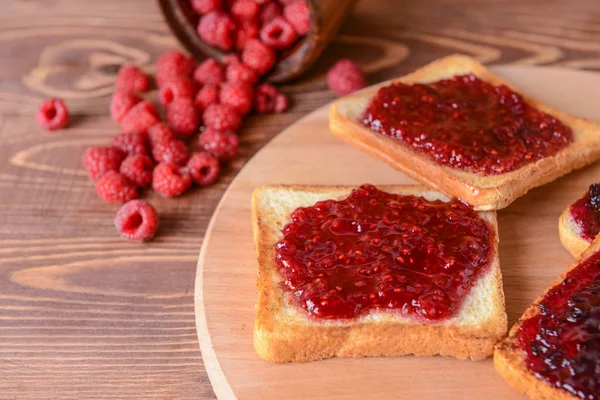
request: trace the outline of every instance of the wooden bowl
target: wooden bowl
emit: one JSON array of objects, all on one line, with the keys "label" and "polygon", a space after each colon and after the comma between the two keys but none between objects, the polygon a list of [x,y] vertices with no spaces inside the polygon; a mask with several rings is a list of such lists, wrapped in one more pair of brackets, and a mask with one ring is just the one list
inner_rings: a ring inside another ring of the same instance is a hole
[{"label": "wooden bowl", "polygon": [[[310,11],[311,30],[291,48],[283,52],[279,61],[268,75],[267,80],[276,83],[284,82],[296,78],[311,66],[337,32],[356,0],[306,0]],[[198,61],[208,57],[212,57],[220,61],[227,53],[203,42],[197,34],[196,29],[199,19],[198,15],[193,10],[190,5],[190,0],[157,0],[171,30],[182,44]]]}]

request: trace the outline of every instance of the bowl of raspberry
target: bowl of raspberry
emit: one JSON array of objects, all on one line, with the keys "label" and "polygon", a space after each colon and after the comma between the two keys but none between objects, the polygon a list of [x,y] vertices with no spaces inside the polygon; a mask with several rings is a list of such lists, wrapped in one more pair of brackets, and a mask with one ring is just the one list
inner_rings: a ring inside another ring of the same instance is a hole
[{"label": "bowl of raspberry", "polygon": [[213,58],[227,65],[238,62],[252,70],[255,74],[275,83],[289,81],[299,76],[313,64],[339,29],[356,0],[157,0],[171,30],[186,49],[197,59]]}]

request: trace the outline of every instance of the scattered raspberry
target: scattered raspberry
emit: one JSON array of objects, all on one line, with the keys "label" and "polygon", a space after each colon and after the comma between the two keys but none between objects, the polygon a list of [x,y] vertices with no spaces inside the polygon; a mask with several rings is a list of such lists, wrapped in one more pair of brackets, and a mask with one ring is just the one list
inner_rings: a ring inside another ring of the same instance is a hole
[{"label": "scattered raspberry", "polygon": [[231,7],[230,12],[238,21],[256,21],[260,10],[260,6],[253,0],[236,0]]},{"label": "scattered raspberry", "polygon": [[156,81],[159,88],[172,79],[178,77],[191,77],[195,67],[195,63],[193,59],[177,51],[169,51],[162,54],[158,59],[156,63]]},{"label": "scattered raspberry", "polygon": [[193,98],[197,91],[197,87],[195,83],[192,79],[182,77],[180,78],[175,78],[170,81],[166,83],[160,88],[159,95],[159,99],[162,105],[167,106],[175,99],[184,98]]},{"label": "scattered raspberry", "polygon": [[69,118],[68,110],[65,104],[61,99],[51,98],[44,101],[40,107],[36,115],[36,119],[37,123],[47,130],[54,130],[63,128],[67,125]]},{"label": "scattered raspberry", "polygon": [[180,136],[188,137],[197,132],[201,119],[201,112],[196,107],[193,101],[188,98],[176,98],[170,105],[167,111],[167,118],[169,126]]},{"label": "scattered raspberry", "polygon": [[110,106],[110,110],[112,118],[115,122],[119,123],[123,117],[131,108],[142,100],[141,98],[130,92],[116,91],[113,95]]},{"label": "scattered raspberry", "polygon": [[190,174],[187,168],[181,168],[176,163],[164,162],[156,166],[153,173],[152,188],[164,197],[174,197],[182,194],[189,189],[192,179]]},{"label": "scattered raspberry", "polygon": [[255,70],[259,74],[261,75],[271,69],[275,63],[276,59],[275,53],[272,49],[256,39],[251,39],[246,44],[242,53],[242,59],[243,63]]},{"label": "scattered raspberry", "polygon": [[224,50],[229,50],[233,47],[236,28],[235,21],[226,13],[219,11],[213,11],[201,17],[201,18],[197,28],[197,33],[202,40],[208,44]]},{"label": "scattered raspberry", "polygon": [[147,133],[152,126],[159,122],[157,115],[158,115],[158,111],[154,105],[146,101],[142,101],[131,108],[131,110],[125,114],[121,120],[121,126],[124,131],[129,132]]},{"label": "scattered raspberry", "polygon": [[159,225],[159,218],[155,208],[145,201],[141,200],[131,200],[122,206],[117,213],[114,222],[115,226],[123,238],[132,241],[140,242],[150,240],[155,234]]},{"label": "scattered raspberry", "polygon": [[230,106],[237,110],[242,115],[248,114],[252,108],[254,100],[253,90],[252,85],[244,82],[230,82],[222,85],[220,95],[220,103],[226,105]]},{"label": "scattered raspberry", "polygon": [[84,153],[82,157],[82,161],[88,172],[91,179],[95,181],[101,177],[105,173],[109,171],[118,171],[120,166],[126,155],[126,154],[119,150],[111,147],[89,147]]},{"label": "scattered raspberry", "polygon": [[129,156],[122,162],[119,170],[122,176],[126,178],[130,182],[138,187],[147,187],[152,181],[152,173],[154,166],[153,160],[147,154],[134,154]]},{"label": "scattered raspberry", "polygon": [[242,118],[238,111],[231,106],[220,104],[213,104],[206,108],[203,115],[203,120],[206,127],[221,130],[230,130],[235,131],[242,125]]},{"label": "scattered raspberry", "polygon": [[108,202],[123,203],[134,199],[138,197],[138,190],[134,185],[130,183],[119,173],[115,171],[108,171],[96,182],[96,190],[99,196],[104,200]]},{"label": "scattered raspberry", "polygon": [[152,154],[155,161],[159,163],[166,162],[174,163],[178,165],[184,165],[187,161],[189,157],[187,146],[181,141],[176,139],[165,143],[158,143],[153,147]]},{"label": "scattered raspberry", "polygon": [[276,89],[276,87],[269,83],[265,83],[255,87],[255,101],[254,106],[256,111],[261,114],[274,112],[272,111],[283,112],[287,107],[287,97]]},{"label": "scattered raspberry", "polygon": [[203,62],[195,69],[194,74],[194,79],[198,82],[204,85],[207,84],[218,85],[223,82],[224,82],[225,78],[223,68],[215,59],[211,58]]},{"label": "scattered raspberry", "polygon": [[238,55],[234,53],[230,53],[230,54],[225,55],[222,60],[222,64],[226,66],[237,64],[241,63],[240,59]]},{"label": "scattered raspberry", "polygon": [[275,100],[275,104],[274,111],[278,113],[282,113],[286,111],[289,107],[289,102],[288,98],[284,93],[280,93],[276,96]]},{"label": "scattered raspberry", "polygon": [[239,145],[239,138],[231,131],[221,131],[209,128],[208,127],[199,137],[199,147],[217,159],[218,161],[223,162],[229,161],[235,157],[237,153]]},{"label": "scattered raspberry", "polygon": [[152,147],[160,143],[165,143],[176,139],[175,135],[169,126],[163,123],[158,123],[151,128],[148,132],[149,140]]},{"label": "scattered raspberry", "polygon": [[118,149],[123,152],[129,155],[134,154],[147,154],[149,149],[149,142],[147,133],[129,132],[125,132],[117,135],[111,140],[111,147]]},{"label": "scattered raspberry", "polygon": [[220,0],[191,0],[191,5],[195,12],[202,15],[206,14],[212,11],[216,11],[221,9],[222,5]]},{"label": "scattered raspberry", "polygon": [[245,82],[251,84],[258,82],[259,78],[258,74],[251,68],[244,64],[239,63],[228,65],[226,72],[226,80],[229,82]]},{"label": "scattered raspberry", "polygon": [[263,25],[282,15],[283,11],[281,5],[276,2],[268,2],[270,3],[263,4],[258,18],[261,25]]},{"label": "scattered raspberry", "polygon": [[285,6],[284,15],[286,20],[293,26],[298,35],[303,35],[307,34],[310,30],[310,12],[307,3],[303,0],[295,1]]},{"label": "scattered raspberry", "polygon": [[277,17],[265,24],[260,31],[260,39],[267,45],[277,50],[283,50],[289,48],[296,40],[298,36],[292,25],[282,17]]},{"label": "scattered raspberry", "polygon": [[234,40],[236,49],[243,50],[248,42],[250,40],[258,37],[259,33],[259,29],[255,22],[251,21],[243,21],[236,31]]},{"label": "scattered raspberry", "polygon": [[219,87],[214,85],[205,85],[197,94],[195,99],[195,103],[196,107],[200,110],[204,110],[210,105],[219,103]]},{"label": "scattered raspberry", "polygon": [[118,72],[115,83],[116,90],[127,92],[143,92],[148,90],[150,84],[148,76],[143,73],[138,67],[134,65],[126,64],[121,67]]},{"label": "scattered raspberry", "polygon": [[188,169],[194,182],[201,186],[206,186],[212,184],[217,180],[220,170],[220,166],[218,160],[209,154],[196,152],[191,157],[187,164]]},{"label": "scattered raspberry", "polygon": [[327,81],[331,90],[342,96],[346,95],[363,88],[366,86],[363,72],[361,67],[356,63],[348,59],[341,59],[327,72]]}]

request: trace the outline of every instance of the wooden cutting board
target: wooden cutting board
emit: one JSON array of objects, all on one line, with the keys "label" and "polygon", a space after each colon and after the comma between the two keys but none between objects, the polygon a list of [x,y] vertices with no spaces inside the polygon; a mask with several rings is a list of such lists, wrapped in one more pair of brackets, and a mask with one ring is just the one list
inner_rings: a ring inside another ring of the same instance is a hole
[{"label": "wooden cutting board", "polygon": [[[305,117],[284,131],[258,153],[239,174],[224,195],[212,219],[201,251],[197,270],[195,296],[197,330],[204,363],[218,398],[263,399],[325,399],[369,398],[462,399],[466,398],[505,399],[521,398],[495,372],[491,360],[472,362],[440,357],[388,357],[353,359],[334,359],[302,364],[272,364],[262,361],[254,352],[252,340],[256,294],[256,261],[252,238],[250,200],[253,188],[266,184],[398,184],[415,182],[403,174],[332,136],[328,130],[327,106]],[[572,259],[560,244],[557,231],[558,216],[568,204],[583,194],[589,184],[600,179],[600,164],[595,164],[533,191],[499,212],[500,256],[510,326],[534,299],[564,270]],[[501,75],[535,97],[570,113],[600,122],[600,75],[553,68],[506,66],[493,69]]]}]

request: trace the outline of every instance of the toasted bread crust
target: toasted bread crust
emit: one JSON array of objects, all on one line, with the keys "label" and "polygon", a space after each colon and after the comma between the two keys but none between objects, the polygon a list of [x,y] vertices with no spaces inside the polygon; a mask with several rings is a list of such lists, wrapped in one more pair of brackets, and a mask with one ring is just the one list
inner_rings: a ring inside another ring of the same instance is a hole
[{"label": "toasted bread crust", "polygon": [[529,104],[559,119],[573,130],[575,141],[553,156],[547,157],[508,173],[497,175],[488,175],[466,172],[436,163],[394,139],[375,132],[361,124],[358,119],[379,88],[391,82],[385,82],[336,101],[330,109],[330,128],[333,134],[355,146],[366,151],[397,169],[420,181],[449,195],[460,198],[480,210],[490,210],[504,208],[531,189],[549,182],[574,170],[582,167],[600,158],[600,126],[581,118],[574,117],[545,105],[522,93],[470,57],[454,55],[438,60],[410,74],[395,80],[409,84],[430,82],[451,77],[459,74],[472,73],[481,79],[496,85],[504,84],[516,92],[521,94]]},{"label": "toasted bread crust", "polygon": [[570,213],[570,207],[569,207],[563,211],[563,212],[559,218],[559,234],[560,240],[563,246],[567,250],[575,257],[579,256],[590,246],[590,242],[581,237],[579,229],[572,217]]},{"label": "toasted bread crust", "polygon": [[[270,239],[273,228],[273,221],[267,210],[260,210],[260,197],[266,190],[283,189],[299,192],[327,192],[343,190],[347,195],[354,187],[286,186],[272,186],[255,189],[252,201],[252,212],[254,239],[258,257],[258,299],[254,338],[254,347],[260,357],[269,362],[304,362],[334,357],[392,356],[409,354],[422,355],[442,355],[475,360],[490,356],[497,341],[505,335],[507,328],[503,289],[497,254],[497,226],[495,213],[487,213],[487,220],[495,232],[493,263],[491,270],[496,297],[491,300],[497,315],[476,326],[447,326],[418,323],[399,318],[383,318],[383,320],[355,321],[348,323],[322,323],[305,319],[283,319],[278,317],[286,306],[287,300],[279,285],[271,277],[278,274],[274,261],[274,241]],[[380,186],[382,190],[402,189],[408,193],[432,192],[420,186]]]}]

